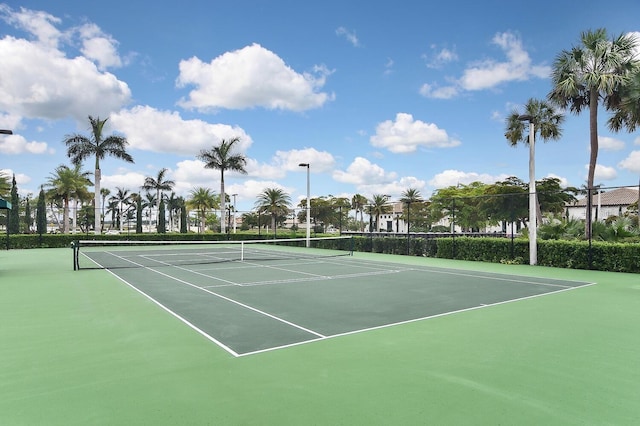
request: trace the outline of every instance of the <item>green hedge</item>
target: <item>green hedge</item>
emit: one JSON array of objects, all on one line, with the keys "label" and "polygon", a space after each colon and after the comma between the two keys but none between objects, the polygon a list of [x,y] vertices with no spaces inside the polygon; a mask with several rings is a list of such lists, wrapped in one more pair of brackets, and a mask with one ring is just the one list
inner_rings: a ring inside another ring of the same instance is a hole
[{"label": "green hedge", "polygon": [[[543,240],[538,242],[538,264],[544,266],[578,269],[590,269],[619,272],[640,273],[640,243],[618,243],[592,242],[590,251],[588,242],[580,241]],[[410,255],[417,256],[500,263],[512,263],[527,264],[529,257],[529,241],[525,239],[458,237],[448,238],[412,238],[409,245]],[[407,238],[383,237],[354,237],[354,251],[407,255]]]},{"label": "green hedge", "polygon": [[[452,259],[501,263],[528,263],[529,255],[529,242],[525,239],[455,237],[457,238],[411,238],[407,246],[407,238],[383,237],[367,237],[355,236],[353,240],[353,251],[406,255],[408,250],[411,256],[446,258]],[[640,243],[620,243],[592,242],[591,247],[587,241],[540,240],[538,244],[538,264],[544,266],[579,269],[593,269],[605,271],[640,273]],[[70,247],[72,241],[79,239],[102,240],[140,240],[144,241],[163,240],[173,241],[214,240],[232,239],[233,240],[256,239],[261,237],[254,234],[187,234],[169,233],[163,234],[97,235],[32,234],[26,235],[10,235],[9,239],[1,238],[0,248],[9,248],[14,249]],[[284,234],[278,238],[289,238]],[[265,234],[262,238],[272,238]],[[339,243],[344,246],[344,240]]]}]

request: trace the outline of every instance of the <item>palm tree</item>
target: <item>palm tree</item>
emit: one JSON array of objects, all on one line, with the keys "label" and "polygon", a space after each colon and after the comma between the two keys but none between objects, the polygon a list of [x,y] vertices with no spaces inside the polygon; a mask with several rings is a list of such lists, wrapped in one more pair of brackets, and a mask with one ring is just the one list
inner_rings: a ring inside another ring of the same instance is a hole
[{"label": "palm tree", "polygon": [[148,220],[148,225],[149,233],[151,230],[152,220],[152,209],[156,206],[158,201],[155,195],[149,192],[146,192],[143,201],[144,206],[149,208],[148,215],[149,219]]},{"label": "palm tree", "polygon": [[[540,137],[545,143],[549,140],[559,140],[562,134],[561,124],[563,123],[565,118],[563,114],[557,112],[553,106],[547,102],[530,98],[527,102],[524,108],[524,113],[515,110],[506,118],[506,125],[505,136],[511,147],[515,147],[520,143],[525,145],[529,145],[529,132],[525,133],[525,124],[522,118],[525,117],[533,123],[534,133],[534,144]],[[531,155],[529,159],[529,168],[530,184],[535,185],[534,155]],[[541,217],[537,193],[534,186],[533,191],[536,195],[537,223],[530,226],[537,226],[541,221]]]},{"label": "palm tree", "polygon": [[[637,43],[634,36],[624,34],[610,39],[605,29],[584,31],[580,36],[581,45],[568,50],[563,50],[556,58],[553,66],[552,77],[553,87],[547,98],[562,108],[567,109],[578,115],[584,109],[589,109],[590,139],[590,156],[587,182],[589,189],[593,187],[599,147],[598,134],[598,108],[601,100],[606,110],[613,111],[620,109],[621,90],[628,85],[633,74],[639,65],[635,57]],[[586,238],[591,238],[591,218],[588,213],[585,228]]]},{"label": "palm tree", "polygon": [[224,182],[224,174],[226,170],[235,171],[244,174],[248,173],[244,167],[246,164],[246,157],[241,154],[232,154],[233,146],[240,141],[240,137],[235,137],[229,140],[222,139],[219,145],[214,147],[210,150],[201,150],[197,158],[205,162],[205,168],[215,169],[220,170],[221,175],[220,194],[220,209],[222,213],[221,218],[221,233],[225,233],[225,216],[224,218],[226,196]]},{"label": "palm tree", "polygon": [[360,194],[355,194],[351,200],[351,208],[356,211],[356,221],[357,219],[357,213],[360,212],[360,219],[361,217],[360,224],[360,231],[364,233],[364,221],[363,217],[364,209],[368,202],[368,199],[364,196]]},{"label": "palm tree", "polygon": [[116,195],[112,196],[110,200],[117,202],[118,208],[118,214],[119,230],[123,231],[124,214],[123,205],[129,204],[131,195],[128,189],[123,188],[119,187],[116,187]]},{"label": "palm tree", "polygon": [[102,188],[100,189],[101,201],[101,228],[105,227],[104,226],[104,220],[105,208],[104,208],[106,201],[107,197],[111,194],[111,191],[107,188]]},{"label": "palm tree", "polygon": [[376,219],[375,224],[376,232],[380,232],[380,228],[379,219],[380,215],[390,213],[392,206],[388,204],[389,196],[377,194],[372,194],[372,202],[369,208],[369,215],[375,215]]},{"label": "palm tree", "polygon": [[217,196],[208,188],[199,187],[190,191],[190,197],[187,201],[187,205],[191,208],[196,210],[200,219],[200,223],[199,232],[204,233],[205,227],[206,213],[216,207]]},{"label": "palm tree", "polygon": [[100,166],[100,161],[108,155],[131,163],[135,162],[126,149],[128,142],[125,137],[113,135],[104,138],[103,131],[104,126],[108,119],[101,120],[97,117],[88,116],[91,127],[91,136],[87,137],[79,134],[67,135],[63,141],[67,147],[67,153],[73,164],[79,164],[84,160],[90,157],[95,157],[95,189],[94,193],[95,201],[95,233],[100,235],[100,199],[101,195],[100,188],[101,175]]},{"label": "palm tree", "polygon": [[261,213],[270,214],[272,219],[272,225],[274,232],[274,237],[276,233],[276,218],[281,215],[285,215],[289,212],[291,203],[290,195],[278,188],[266,188],[263,192],[258,195],[258,198],[255,204],[256,209]]},{"label": "palm tree", "polygon": [[86,191],[86,187],[93,183],[89,180],[90,172],[81,172],[81,164],[76,164],[73,168],[63,165],[58,166],[53,173],[51,173],[47,183],[51,199],[57,198],[63,200],[63,233],[69,233],[69,203],[71,198],[75,197],[84,190]]},{"label": "palm tree", "polygon": [[181,206],[180,198],[176,196],[175,192],[172,191],[169,196],[165,196],[167,208],[169,216],[169,231],[172,231],[174,227],[176,217],[179,217],[179,214]]},{"label": "palm tree", "polygon": [[[162,200],[162,191],[168,191],[172,190],[176,183],[172,180],[165,179],[165,176],[168,171],[168,168],[162,168],[158,173],[156,178],[152,177],[146,177],[142,188],[148,191],[151,190],[156,190],[156,200]],[[159,208],[160,204],[158,201],[156,212],[156,221],[159,222]]]},{"label": "palm tree", "polygon": [[413,203],[418,203],[423,201],[422,197],[420,193],[417,189],[413,188],[409,188],[405,191],[401,195],[400,201],[407,206],[405,223],[407,224],[407,233],[409,232],[410,222],[410,205]]}]

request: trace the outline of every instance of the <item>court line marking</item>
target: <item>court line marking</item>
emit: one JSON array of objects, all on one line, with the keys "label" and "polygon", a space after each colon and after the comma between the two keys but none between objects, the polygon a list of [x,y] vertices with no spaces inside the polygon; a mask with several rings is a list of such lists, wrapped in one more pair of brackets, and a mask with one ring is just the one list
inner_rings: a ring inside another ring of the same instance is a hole
[{"label": "court line marking", "polygon": [[308,340],[280,346],[242,353],[237,357],[244,357],[302,345],[335,338],[372,331],[398,326],[412,323],[451,315],[466,312],[482,309],[524,300],[547,296],[591,286],[597,283],[591,283],[585,283],[579,286],[565,288],[553,291],[497,302],[489,304],[483,304],[467,308],[451,311],[441,313],[392,323],[345,332],[327,336],[323,338]]},{"label": "court line marking", "polygon": [[246,309],[248,309],[262,315],[283,323],[290,326],[322,338],[327,337],[322,334],[289,321],[264,311],[215,292],[208,289],[175,277],[154,269],[145,267],[144,269],[151,271],[181,283],[187,285],[205,292],[229,302],[233,303]]}]

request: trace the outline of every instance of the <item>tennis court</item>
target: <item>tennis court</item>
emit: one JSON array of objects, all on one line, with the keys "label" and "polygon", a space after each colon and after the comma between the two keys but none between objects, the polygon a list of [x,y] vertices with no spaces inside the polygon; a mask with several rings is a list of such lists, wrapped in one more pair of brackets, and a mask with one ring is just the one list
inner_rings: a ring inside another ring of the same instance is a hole
[{"label": "tennis court", "polygon": [[[176,293],[174,278],[168,288],[153,295],[196,325],[188,289],[200,294],[195,300],[215,299],[216,316],[206,316],[210,324],[221,323],[207,331],[243,356],[235,357],[117,278],[115,274],[139,286],[151,286],[163,276],[142,267],[72,271],[69,248],[0,251],[0,391],[1,424],[22,425],[152,424],[157,425],[192,424],[356,424],[377,425],[402,424],[635,425],[640,417],[640,339],[640,287],[637,274],[630,274],[471,262],[365,253],[315,260],[327,279],[304,280],[279,273],[280,284],[266,273],[268,264],[301,272],[305,260],[274,259],[254,262],[228,261],[206,266],[193,260],[185,269],[219,269],[209,275],[239,284],[207,289],[321,333],[327,338],[304,338],[287,347],[280,329],[275,331],[261,353],[254,352],[265,332],[252,333],[241,319],[252,311],[186,284]],[[253,348],[233,346],[242,332],[253,341]],[[191,271],[175,276],[200,287]],[[328,269],[348,264],[346,279]],[[159,272],[175,274],[180,269],[174,265],[154,268]],[[381,267],[383,274],[357,278],[356,271],[370,273]],[[505,294],[520,287],[537,289],[523,294]],[[268,330],[269,322],[257,315],[256,325]],[[469,290],[484,297],[465,298]],[[226,270],[244,265],[245,272]],[[449,283],[434,281],[449,276]]]},{"label": "tennis court", "polygon": [[[300,240],[283,240],[290,245],[278,245],[261,242],[211,243],[193,245],[164,243],[141,246],[117,243],[92,247],[80,251],[78,262],[107,269],[125,283],[140,292],[166,311],[234,356],[242,356],[431,318],[579,288],[591,284],[584,282],[429,267],[423,267],[365,260],[347,250],[301,247]],[[328,239],[316,239],[318,244]]]}]

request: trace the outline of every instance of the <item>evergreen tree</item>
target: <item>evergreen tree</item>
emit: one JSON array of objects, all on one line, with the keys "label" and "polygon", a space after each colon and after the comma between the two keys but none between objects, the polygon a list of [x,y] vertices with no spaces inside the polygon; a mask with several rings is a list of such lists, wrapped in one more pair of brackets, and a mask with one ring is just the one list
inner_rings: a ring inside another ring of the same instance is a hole
[{"label": "evergreen tree", "polygon": [[187,221],[187,211],[186,204],[183,200],[180,210],[180,232],[182,233],[186,233],[188,232]]},{"label": "evergreen tree", "polygon": [[19,233],[19,199],[17,185],[15,177],[15,173],[12,180],[11,197],[11,204],[12,206],[9,215],[8,232],[11,234],[15,234]]},{"label": "evergreen tree", "polygon": [[165,210],[165,206],[164,199],[161,199],[158,209],[158,223],[157,232],[162,234],[166,233],[166,227]]},{"label": "evergreen tree", "polygon": [[136,233],[142,233],[142,224],[143,210],[142,197],[139,193],[136,198]]},{"label": "evergreen tree", "polygon": [[41,235],[47,232],[47,228],[46,209],[45,194],[45,190],[41,187],[37,203],[36,214],[36,225],[37,233]]},{"label": "evergreen tree", "polygon": [[30,234],[31,232],[32,219],[31,214],[31,210],[29,197],[26,197],[25,202],[25,221],[26,225],[25,229],[25,233]]}]

